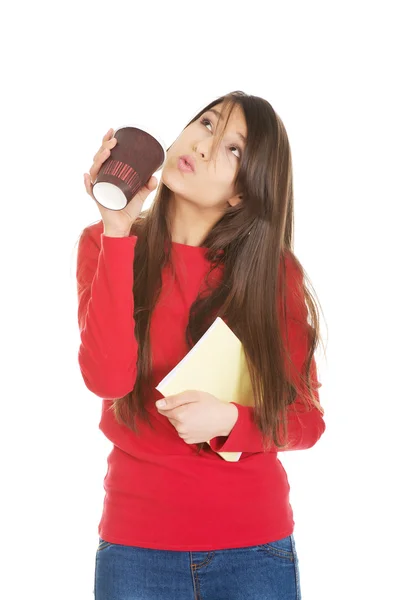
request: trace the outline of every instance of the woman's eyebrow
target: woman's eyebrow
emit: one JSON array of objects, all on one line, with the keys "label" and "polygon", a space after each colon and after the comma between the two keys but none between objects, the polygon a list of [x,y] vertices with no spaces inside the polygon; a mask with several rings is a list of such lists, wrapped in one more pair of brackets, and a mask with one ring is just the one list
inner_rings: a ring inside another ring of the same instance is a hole
[{"label": "woman's eyebrow", "polygon": [[[224,120],[224,118],[220,112],[215,109],[211,108],[213,109],[209,109],[209,112],[211,112],[221,119],[223,122]],[[241,132],[236,132],[237,135],[245,142],[247,142],[247,138],[240,133]]]}]

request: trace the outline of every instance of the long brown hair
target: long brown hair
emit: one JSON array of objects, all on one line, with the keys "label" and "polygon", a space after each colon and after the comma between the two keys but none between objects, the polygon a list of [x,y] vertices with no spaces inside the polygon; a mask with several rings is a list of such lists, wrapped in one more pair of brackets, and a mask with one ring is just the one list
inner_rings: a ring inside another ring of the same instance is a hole
[{"label": "long brown hair", "polygon": [[[210,262],[210,270],[223,267],[223,277],[218,287],[209,286],[206,293],[200,294],[191,307],[186,332],[186,339],[188,351],[199,339],[217,316],[223,318],[242,342],[251,376],[254,399],[254,417],[267,449],[269,438],[280,448],[287,448],[287,408],[299,395],[307,411],[314,406],[324,415],[316,390],[314,352],[321,341],[318,310],[314,299],[305,284],[308,277],[293,253],[293,229],[294,225],[291,151],[285,127],[270,103],[262,98],[235,91],[214,100],[194,117],[187,126],[216,104],[222,103],[228,109],[225,125],[213,148],[218,147],[235,104],[241,106],[247,123],[247,141],[235,183],[242,193],[243,201],[234,207],[228,207],[222,218],[214,225],[200,245],[207,248],[206,257]],[[150,424],[145,402],[151,379],[152,363],[149,331],[152,313],[161,292],[161,272],[171,257],[171,238],[167,208],[171,191],[161,181],[151,207],[142,213],[132,226],[131,235],[138,236],[134,260],[134,306],[135,334],[139,348],[136,380],[132,391],[125,396],[114,400],[112,407],[117,421],[137,432],[135,420],[138,414]],[[310,349],[302,372],[295,377],[288,377],[284,361],[290,359],[280,323],[280,306],[287,334],[286,294],[299,301]],[[288,259],[297,274],[294,288],[286,290],[286,267]],[[204,447],[202,443],[196,445],[199,451]]]}]

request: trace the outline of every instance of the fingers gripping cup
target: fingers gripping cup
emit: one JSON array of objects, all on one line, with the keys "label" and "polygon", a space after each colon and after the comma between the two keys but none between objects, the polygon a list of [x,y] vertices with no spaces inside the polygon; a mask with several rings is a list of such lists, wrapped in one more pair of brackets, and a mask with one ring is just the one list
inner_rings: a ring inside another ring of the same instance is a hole
[{"label": "fingers gripping cup", "polygon": [[116,146],[112,149],[109,157],[103,164],[93,185],[93,194],[97,201],[107,209],[120,210],[124,208],[155,172],[161,169],[164,163],[166,156],[165,146],[160,139],[153,136],[148,131],[137,127],[129,126],[116,129],[114,136],[117,140]]}]

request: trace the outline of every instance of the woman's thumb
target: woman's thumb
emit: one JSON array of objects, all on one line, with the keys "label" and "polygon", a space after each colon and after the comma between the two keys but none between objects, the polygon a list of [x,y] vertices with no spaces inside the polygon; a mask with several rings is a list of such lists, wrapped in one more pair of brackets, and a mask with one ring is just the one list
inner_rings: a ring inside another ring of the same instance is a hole
[{"label": "woman's thumb", "polygon": [[154,176],[152,176],[148,181],[145,186],[149,192],[150,193],[156,189],[158,184],[158,181],[156,177]]},{"label": "woman's thumb", "polygon": [[134,197],[136,200],[142,203],[146,200],[150,193],[154,191],[156,188],[158,184],[157,178],[153,176],[147,181],[147,183],[146,184],[142,186],[138,192]]}]

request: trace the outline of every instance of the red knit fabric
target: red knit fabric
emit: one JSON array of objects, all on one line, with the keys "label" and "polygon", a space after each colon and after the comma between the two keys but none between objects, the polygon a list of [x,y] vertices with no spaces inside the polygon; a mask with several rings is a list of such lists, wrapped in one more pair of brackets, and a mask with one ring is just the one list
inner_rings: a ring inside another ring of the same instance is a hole
[{"label": "red knit fabric", "polygon": [[[134,387],[138,349],[134,332],[133,261],[137,237],[115,238],[104,236],[101,221],[86,228],[79,242],[77,264],[78,320],[81,340],[78,359],[84,383],[91,392],[102,399],[100,429],[113,445],[107,460],[107,470],[104,482],[105,493],[103,511],[98,528],[99,536],[109,542],[153,549],[203,551],[251,546],[271,542],[291,534],[294,528],[287,476],[274,447],[264,453],[261,435],[253,419],[253,408],[236,405],[239,411],[238,420],[228,436],[214,438],[209,447],[197,454],[197,447],[182,440],[169,420],[156,409],[155,401],[163,396],[153,388],[146,402],[154,429],[140,419],[138,436],[125,426],[117,423],[111,409],[112,399],[124,396]],[[150,330],[153,364],[154,387],[187,353],[185,333],[190,307],[203,283],[209,267],[204,248],[173,243],[172,256],[177,274],[174,280],[169,267],[164,267],[162,275],[162,293],[153,314]],[[323,417],[315,407],[306,412],[298,398],[289,408],[289,428],[290,450],[311,448],[326,429]],[[290,356],[296,366],[302,368],[307,349],[304,321],[306,313],[305,304],[301,313],[290,315],[288,326]],[[214,450],[243,452],[238,462],[225,462]],[[316,364],[313,358],[312,370],[314,385],[318,386]],[[295,279],[295,272],[288,263],[288,276]],[[299,407],[300,415],[292,410]]]}]

